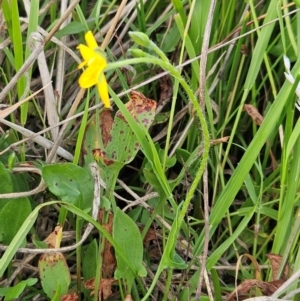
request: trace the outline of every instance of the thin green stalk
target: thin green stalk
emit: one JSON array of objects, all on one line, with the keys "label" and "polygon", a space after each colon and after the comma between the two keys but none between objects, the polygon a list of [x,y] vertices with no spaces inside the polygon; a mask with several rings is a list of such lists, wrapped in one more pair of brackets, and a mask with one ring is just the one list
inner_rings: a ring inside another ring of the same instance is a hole
[{"label": "thin green stalk", "polygon": [[[263,56],[264,62],[267,70],[268,76],[272,90],[274,98],[277,96],[277,91],[273,75],[268,56],[267,55],[265,51],[263,54]],[[253,15],[254,23],[257,29],[257,35],[260,36],[261,32],[258,28],[259,28],[258,20],[256,15],[255,10],[253,3],[253,0],[249,2],[251,8],[251,12]]]},{"label": "thin green stalk", "polygon": [[76,144],[75,152],[74,156],[73,163],[77,165],[78,164],[81,152],[81,147],[82,149],[84,135],[87,124],[88,117],[89,99],[90,101],[89,89],[87,94],[85,107],[83,116],[82,117],[82,121],[80,127]]},{"label": "thin green stalk", "polygon": [[[175,262],[175,247],[180,230],[191,201],[197,188],[207,164],[210,144],[210,141],[208,129],[204,115],[196,98],[192,90],[180,74],[180,72],[172,65],[163,58],[159,59],[147,54],[140,50],[137,50],[132,53],[145,57],[141,58],[128,60],[113,65],[115,66],[121,63],[136,63],[145,62],[155,64],[160,66],[169,72],[174,77],[175,77],[184,89],[191,101],[195,110],[195,114],[199,120],[201,127],[203,138],[203,153],[201,162],[197,173],[194,180],[191,185],[190,189],[187,194],[185,201],[178,207],[176,217],[173,223],[166,246],[156,273],[151,285],[148,291],[142,300],[147,300],[155,286],[161,273],[165,268],[169,267],[169,268],[183,266],[182,261],[181,263]],[[132,33],[131,36],[137,42],[143,46],[151,46],[151,50],[156,51],[156,46],[150,43],[147,36],[144,36],[139,33]],[[133,119],[130,115],[123,112],[126,118],[130,120]],[[118,101],[118,105],[124,110],[122,105]],[[161,166],[156,165],[158,162],[154,165],[161,170]],[[113,64],[110,64],[107,69],[111,69]],[[132,127],[133,130],[136,134],[136,128]]]},{"label": "thin green stalk", "polygon": [[167,274],[167,279],[165,285],[165,289],[164,294],[162,300],[163,301],[169,300],[168,299],[168,294],[170,290],[172,282],[173,269],[169,268]]},{"label": "thin green stalk", "polygon": [[[101,271],[102,271],[103,258],[103,254],[105,245],[105,238],[101,235],[100,241],[101,239],[100,245],[98,249],[98,254],[96,268],[95,282],[94,295],[94,301],[98,301],[99,299],[99,286],[101,282],[102,275]],[[99,234],[101,234],[100,232]]]},{"label": "thin green stalk", "polygon": [[[77,294],[79,297],[79,301],[81,300],[81,296],[80,298],[81,292],[81,268],[82,250],[82,246],[78,246],[76,249],[76,267],[77,285]],[[80,241],[83,221],[80,217],[77,216],[76,219],[76,243]]]},{"label": "thin green stalk", "polygon": [[[235,97],[238,86],[238,81],[236,81],[234,85],[232,93],[229,100],[228,106],[226,111],[225,120],[229,119],[229,116],[228,116],[231,111],[232,106],[234,97]],[[231,131],[231,136],[232,138],[235,134],[236,130],[237,130],[244,104],[246,100],[246,98],[241,104],[239,107],[232,130]],[[229,152],[230,151],[233,140],[234,139],[230,139],[227,145],[220,170],[221,171],[223,171],[228,158]],[[241,60],[237,74],[237,78],[241,78],[241,73],[243,69],[245,61],[245,56],[242,56]],[[220,175],[223,179],[224,174],[220,174]],[[223,129],[222,134],[224,131]]]},{"label": "thin green stalk", "polygon": [[[292,28],[290,15],[288,13],[288,4],[286,0],[283,0],[282,3],[284,7],[284,12],[286,15],[285,20],[287,33],[291,44],[294,51],[296,57],[299,53],[299,48],[297,47],[297,43],[295,39],[295,35]],[[285,35],[284,34],[283,30],[281,36]]]}]

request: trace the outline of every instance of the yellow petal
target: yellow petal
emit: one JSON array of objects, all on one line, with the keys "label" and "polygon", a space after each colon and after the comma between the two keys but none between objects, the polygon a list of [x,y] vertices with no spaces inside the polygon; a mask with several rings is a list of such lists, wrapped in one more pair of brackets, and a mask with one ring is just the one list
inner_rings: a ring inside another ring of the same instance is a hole
[{"label": "yellow petal", "polygon": [[87,64],[86,61],[81,62],[78,66],[78,69],[81,69]]},{"label": "yellow petal", "polygon": [[95,58],[95,64],[97,64],[101,70],[105,69],[107,65],[107,62],[105,56],[100,55],[100,54],[96,52],[94,53],[98,56],[93,57]]},{"label": "yellow petal", "polygon": [[93,64],[94,65],[90,65],[81,75],[79,79],[79,84],[81,88],[89,88],[98,83],[99,74],[100,74],[98,66]]},{"label": "yellow petal", "polygon": [[100,99],[101,99],[103,103],[105,108],[111,108],[110,103],[108,91],[108,86],[106,80],[106,79],[103,73],[101,73],[99,77],[99,81],[97,85],[99,96],[100,94]]},{"label": "yellow petal", "polygon": [[79,49],[80,53],[83,58],[84,61],[88,62],[93,58],[98,57],[98,54],[94,51],[88,47],[82,44],[81,44],[76,48]]},{"label": "yellow petal", "polygon": [[85,39],[86,43],[89,48],[94,49],[98,47],[98,45],[91,31],[88,31],[85,35]]}]

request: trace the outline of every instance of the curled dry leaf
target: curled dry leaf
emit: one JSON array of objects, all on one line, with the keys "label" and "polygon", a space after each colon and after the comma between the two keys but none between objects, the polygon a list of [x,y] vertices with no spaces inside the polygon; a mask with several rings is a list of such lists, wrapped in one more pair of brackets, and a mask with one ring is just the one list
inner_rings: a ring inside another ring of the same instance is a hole
[{"label": "curled dry leaf", "polygon": [[250,104],[245,104],[243,108],[243,111],[246,111],[248,114],[253,120],[257,125],[261,125],[263,121],[263,116],[258,112],[257,108],[256,108]]},{"label": "curled dry leaf", "polygon": [[60,297],[60,300],[63,301],[77,301],[78,299],[78,295],[75,293],[69,293],[71,294],[67,294]]},{"label": "curled dry leaf", "polygon": [[108,278],[106,279],[102,279],[101,282],[100,289],[102,293],[103,299],[106,300],[112,293],[112,284],[117,281],[113,278]]},{"label": "curled dry leaf", "polygon": [[243,300],[251,296],[249,296],[249,295],[253,289],[253,292],[252,296],[256,296],[254,295],[255,293],[255,289],[259,289],[264,296],[271,296],[284,282],[284,280],[280,280],[268,282],[266,282],[254,279],[247,279],[242,283],[227,297],[226,301],[230,301],[237,300],[236,298],[238,295],[238,300]]},{"label": "curled dry leaf", "polygon": [[59,248],[60,246],[61,241],[62,237],[62,227],[60,226],[56,226],[53,232],[51,232],[45,240],[48,246],[48,248]]},{"label": "curled dry leaf", "polygon": [[236,300],[236,296],[238,296],[238,300],[242,300],[246,298],[250,297],[251,290],[257,288],[261,291],[264,296],[271,296],[286,280],[288,276],[289,272],[289,266],[287,265],[285,266],[283,274],[281,278],[275,281],[282,260],[282,256],[275,254],[268,254],[266,255],[270,262],[272,269],[272,275],[273,281],[267,282],[262,281],[257,279],[248,279],[243,282],[227,297],[226,301],[231,301]]},{"label": "curled dry leaf", "polygon": [[[105,244],[103,254],[102,263],[102,275],[109,278],[112,277],[116,267],[116,258],[114,253],[113,248],[109,241],[105,240]],[[104,211],[100,209],[98,216],[99,223],[106,229],[108,233],[112,234],[113,222],[113,215],[111,212],[109,213],[108,222],[105,224],[102,223],[102,220]]]},{"label": "curled dry leaf", "polygon": [[210,140],[210,142],[211,146],[217,145],[219,144],[228,142],[228,141],[230,137],[231,136],[224,136],[226,137],[222,137],[218,139]]},{"label": "curled dry leaf", "polygon": [[87,280],[83,282],[85,288],[89,290],[93,290],[95,286],[95,278],[94,278]]},{"label": "curled dry leaf", "polygon": [[104,147],[108,146],[107,145],[111,140],[112,139],[111,134],[110,132],[113,124],[113,119],[111,110],[107,109],[105,109],[101,111],[100,116],[100,122],[101,134]]},{"label": "curled dry leaf", "polygon": [[[113,278],[108,278],[106,279],[101,279],[101,283],[99,288],[101,296],[103,297],[103,300],[105,300],[109,298],[111,296],[112,292],[112,284],[116,282],[117,281]],[[94,293],[95,283],[95,278],[93,278],[84,282],[84,287],[87,289],[92,290],[91,295],[95,294]]]},{"label": "curled dry leaf", "polygon": [[[270,254],[266,254],[266,255],[270,262],[272,269],[272,279],[275,280],[277,279],[278,272],[282,261],[282,256],[277,254],[269,253]],[[280,279],[284,279],[285,280],[288,278],[289,274],[289,266],[287,263],[284,268],[281,276]]]}]

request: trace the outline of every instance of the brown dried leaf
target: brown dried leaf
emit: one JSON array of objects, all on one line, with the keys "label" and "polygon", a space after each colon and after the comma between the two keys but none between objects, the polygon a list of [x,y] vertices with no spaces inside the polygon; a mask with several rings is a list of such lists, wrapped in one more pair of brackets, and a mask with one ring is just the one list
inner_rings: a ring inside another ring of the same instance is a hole
[{"label": "brown dried leaf", "polygon": [[265,296],[270,296],[287,280],[283,279],[278,279],[280,280],[276,280],[268,282],[263,282],[261,286],[261,290]]},{"label": "brown dried leaf", "polygon": [[217,145],[223,143],[225,143],[229,140],[230,136],[224,136],[226,137],[222,137],[218,139],[210,140],[211,147],[212,146]]},{"label": "brown dried leaf", "polygon": [[227,297],[226,301],[231,301],[236,300],[236,296],[238,296],[238,300],[242,300],[246,298],[250,297],[249,294],[252,289],[258,288],[264,296],[270,296],[286,281],[283,279],[281,279],[269,282],[266,282],[254,279],[250,279],[246,280],[242,283]]},{"label": "brown dried leaf", "polygon": [[[275,280],[276,280],[277,276],[282,260],[282,256],[277,254],[270,253],[266,255],[270,262],[272,269],[272,279]],[[281,276],[280,279],[287,279],[289,275],[289,266],[290,265],[286,264],[283,271]]]},{"label": "brown dried leaf", "polygon": [[[103,300],[106,300],[112,293],[112,284],[116,282],[117,281],[113,278],[108,278],[104,279],[101,279],[101,283],[99,288],[99,292],[100,294],[103,298]],[[95,277],[84,282],[84,287],[87,289],[92,290],[91,295],[95,294],[94,293],[95,283]]]},{"label": "brown dried leaf", "polygon": [[106,300],[112,293],[112,284],[117,281],[113,278],[109,278],[111,279],[102,279],[101,282],[100,289],[104,300]]},{"label": "brown dried leaf", "polygon": [[45,240],[48,246],[48,248],[59,248],[60,246],[61,241],[62,237],[62,227],[60,226],[56,226],[53,232],[51,232]]},{"label": "brown dried leaf", "polygon": [[110,132],[114,121],[113,119],[111,110],[105,109],[106,110],[102,110],[100,114],[100,124],[102,139],[104,147],[106,147],[109,141],[110,142],[112,140]]},{"label": "brown dried leaf", "polygon": [[60,297],[61,301],[77,301],[78,299],[78,295],[75,293],[70,293],[72,294],[67,294]]},{"label": "brown dried leaf", "polygon": [[172,95],[173,91],[172,81],[170,80],[170,76],[168,75],[166,75],[162,77],[159,79],[160,92],[160,96],[159,99],[160,103],[167,101],[169,101]]},{"label": "brown dried leaf", "polygon": [[245,104],[243,108],[243,111],[246,111],[248,114],[253,120],[257,125],[261,125],[263,121],[263,117],[258,111],[255,107],[250,104]]},{"label": "brown dried leaf", "polygon": [[248,297],[248,294],[252,288],[258,287],[261,281],[260,280],[252,279],[247,279],[249,280],[245,280],[244,282],[237,286],[235,290],[227,297],[226,301],[232,301],[236,299],[236,295],[239,298],[237,299],[242,300]]},{"label": "brown dried leaf", "polygon": [[[109,241],[105,240],[105,244],[103,254],[102,275],[109,278],[112,277],[116,267],[116,259],[113,248]],[[102,224],[102,220],[104,211],[100,209],[98,216],[99,223],[111,234],[112,234],[113,222],[113,215],[110,211],[108,221],[106,224]]]},{"label": "brown dried leaf", "polygon": [[[141,93],[137,91],[131,90],[130,95],[130,101],[125,104],[125,105],[130,113],[134,119],[138,121],[138,120],[137,116],[145,112],[149,112],[154,109],[156,109],[157,103],[153,100],[148,98],[144,95]],[[117,112],[117,116],[127,122],[125,118],[121,112]],[[143,120],[143,123],[147,123],[147,120]]]},{"label": "brown dried leaf", "polygon": [[85,288],[89,290],[94,290],[95,284],[95,278],[94,278],[87,280],[83,282]]}]

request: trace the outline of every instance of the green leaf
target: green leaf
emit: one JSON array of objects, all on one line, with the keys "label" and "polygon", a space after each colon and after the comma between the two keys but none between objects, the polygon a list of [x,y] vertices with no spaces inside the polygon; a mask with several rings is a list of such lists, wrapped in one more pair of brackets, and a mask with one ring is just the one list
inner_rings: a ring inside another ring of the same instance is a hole
[{"label": "green leaf", "polygon": [[57,32],[55,35],[56,38],[60,38],[67,35],[76,34],[83,32],[87,29],[86,28],[82,23],[74,21],[70,23]]},{"label": "green leaf", "polygon": [[183,203],[181,203],[178,207],[177,209],[175,218],[170,232],[168,238],[168,242],[166,245],[166,247],[161,260],[160,268],[164,269],[165,268],[187,269],[187,265],[185,261],[176,253],[175,248],[177,241],[177,236],[179,232],[179,228],[180,226],[178,223],[178,219],[181,207],[182,207]]},{"label": "green leaf", "polygon": [[[111,135],[111,139],[107,145],[105,149],[105,157],[109,160],[122,163],[124,165],[130,163],[135,157],[141,146],[138,139],[131,128],[128,122],[125,118],[121,111],[118,111],[115,116],[114,122],[110,133]],[[139,123],[143,124],[146,129],[150,127],[154,120],[155,116],[156,102],[146,98],[141,93],[132,91],[130,95],[131,100],[126,104],[126,106],[130,112],[132,117]]]},{"label": "green leaf", "polygon": [[32,286],[37,283],[38,279],[36,278],[29,278],[31,279],[21,281],[16,285],[14,287],[6,288],[8,289],[5,295],[5,297],[4,301],[8,301],[17,299],[22,293],[26,287],[31,286]]},{"label": "green leaf", "polygon": [[58,203],[59,202],[53,201],[45,203],[44,203],[38,206],[29,214],[21,227],[18,232],[14,237],[12,241],[0,259],[0,277],[3,277],[2,276],[10,262],[20,246],[22,242],[23,241],[35,222],[38,215],[39,210],[45,206],[47,206]]},{"label": "green leaf", "polygon": [[154,173],[152,166],[149,162],[148,162],[143,170],[143,173],[145,177],[147,183],[149,183],[154,189],[157,192],[161,195],[164,195],[164,188],[163,188],[161,183]]},{"label": "green leaf", "polygon": [[[9,172],[6,168],[2,162],[0,162],[0,182],[1,184],[0,188],[0,192],[1,194],[14,192],[13,191],[13,183]],[[1,199],[0,204],[0,212],[4,206],[8,203],[9,203],[10,199]]]},{"label": "green leaf", "polygon": [[61,299],[60,297],[62,296],[61,291],[61,286],[59,282],[57,285],[56,293],[55,294],[51,300],[52,301],[60,301]]},{"label": "green leaf", "polygon": [[127,284],[129,291],[133,283],[136,274],[144,278],[147,274],[146,270],[142,263],[143,255],[143,244],[141,235],[139,230],[137,226],[130,217],[129,217],[123,212],[118,207],[114,216],[113,233],[113,237],[116,242],[121,248],[127,259],[130,263],[134,269],[134,272],[130,270],[128,266],[121,256],[116,252],[117,265],[117,269],[115,272],[115,279],[123,279],[127,281]]},{"label": "green leaf", "polygon": [[155,119],[153,123],[153,124],[157,125],[158,124],[166,123],[169,120],[170,116],[170,112],[169,111],[167,112],[163,112],[156,114]]},{"label": "green leaf", "polygon": [[[0,212],[0,221],[1,219],[0,228],[0,241],[6,245],[10,244],[14,237],[21,227],[23,223],[31,212],[31,207],[30,202],[28,198],[18,198],[20,199],[11,200],[4,206]],[[21,245],[25,246],[25,240],[23,240]]]},{"label": "green leaf", "polygon": [[159,42],[160,44],[161,42],[161,50],[165,53],[173,52],[176,48],[179,42],[181,37],[177,27],[175,23],[174,22],[172,26],[169,30],[162,34],[161,33],[157,34],[157,38]]},{"label": "green leaf", "polygon": [[61,295],[68,293],[68,288],[71,281],[69,269],[67,265],[66,261],[62,253],[58,252],[54,252],[52,253],[46,253],[41,255],[38,265],[39,273],[43,289],[47,296],[50,298],[54,297],[57,290],[58,285],[60,285],[61,291]]},{"label": "green leaf", "polygon": [[40,241],[35,238],[35,235],[33,235],[32,239],[32,243],[38,248],[42,249],[46,249],[48,248],[48,244],[44,241]]},{"label": "green leaf", "polygon": [[96,240],[94,239],[89,245],[84,255],[83,260],[83,266],[82,270],[84,279],[87,280],[92,278],[95,277],[96,273],[95,267],[97,266],[98,248],[98,246]]},{"label": "green leaf", "polygon": [[59,198],[67,203],[71,203],[80,208],[84,209],[91,208],[92,204],[93,194],[93,180],[90,174],[87,170],[72,163],[68,163],[64,164],[55,164],[44,166],[42,168],[42,174],[45,181],[48,186],[50,191]]}]

